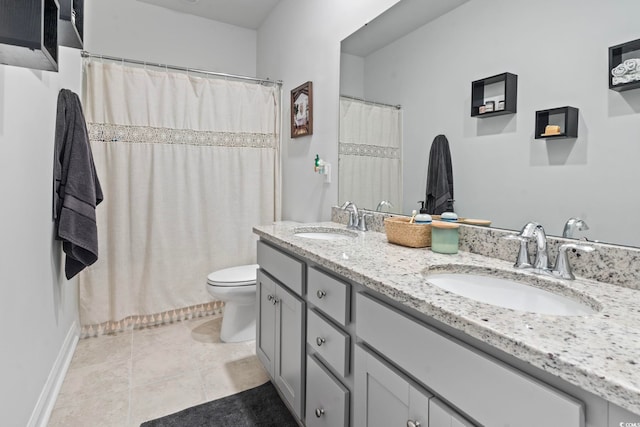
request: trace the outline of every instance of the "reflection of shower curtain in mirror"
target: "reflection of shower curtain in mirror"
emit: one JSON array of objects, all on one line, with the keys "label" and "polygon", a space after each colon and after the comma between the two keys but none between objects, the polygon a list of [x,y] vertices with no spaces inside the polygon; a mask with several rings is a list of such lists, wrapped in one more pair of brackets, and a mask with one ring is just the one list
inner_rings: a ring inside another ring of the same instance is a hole
[{"label": "reflection of shower curtain in mirror", "polygon": [[402,208],[402,172],[401,168],[402,128],[402,111],[394,107],[378,105],[357,100],[341,97],[340,102],[339,167],[339,203],[349,200],[364,208],[373,209],[383,200],[392,202],[395,212]]},{"label": "reflection of shower curtain in mirror", "polygon": [[91,144],[105,199],[98,212],[100,259],[80,277],[80,316],[84,335],[88,335],[177,320],[220,310],[220,304],[211,300],[205,286],[207,275],[214,270],[257,261],[253,225],[269,223],[279,218],[279,113],[280,91],[278,87],[134,67],[89,60],[85,65],[86,89],[85,107]]}]

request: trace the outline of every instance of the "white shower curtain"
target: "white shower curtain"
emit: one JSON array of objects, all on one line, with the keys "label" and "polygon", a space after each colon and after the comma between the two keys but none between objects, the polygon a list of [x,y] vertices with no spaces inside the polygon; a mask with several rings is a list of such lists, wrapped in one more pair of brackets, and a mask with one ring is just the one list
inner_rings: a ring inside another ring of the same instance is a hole
[{"label": "white shower curtain", "polygon": [[80,316],[84,336],[128,328],[137,325],[156,324],[219,310],[220,302],[213,302],[205,287],[207,274],[217,269],[255,262],[256,252],[252,226],[279,220],[279,116],[280,88],[256,84],[87,60],[85,64],[86,91],[84,105],[96,167],[106,198],[98,209],[99,260],[80,276]]},{"label": "white shower curtain", "polygon": [[374,209],[383,200],[391,202],[396,211],[402,208],[402,112],[399,108],[369,103],[344,97],[340,97],[339,166],[339,195],[340,203],[350,200],[360,207]]}]

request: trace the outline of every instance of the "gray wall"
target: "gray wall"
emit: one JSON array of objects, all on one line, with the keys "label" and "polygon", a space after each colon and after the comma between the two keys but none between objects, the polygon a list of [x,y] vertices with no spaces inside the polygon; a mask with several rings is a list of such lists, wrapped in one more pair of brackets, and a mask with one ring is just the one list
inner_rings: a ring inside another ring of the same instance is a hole
[{"label": "gray wall", "polygon": [[79,93],[81,78],[79,51],[61,47],[58,73],[0,65],[0,194],[3,202],[0,211],[0,235],[3,243],[0,247],[0,335],[3,341],[0,356],[0,400],[2,404],[1,424],[8,426],[27,426],[67,335],[72,334],[77,317],[77,280],[69,282],[64,278],[59,245],[54,243],[52,216],[52,177],[54,134],[58,89],[67,88]]},{"label": "gray wall", "polygon": [[[295,0],[282,0],[258,30],[258,75],[274,76],[284,81],[284,121],[282,155],[283,187],[282,208],[283,218],[300,221],[330,220],[331,206],[337,202],[338,141],[340,41],[397,2],[397,0],[307,0],[303,2]],[[309,80],[313,82],[314,100],[314,135],[290,139],[290,90]],[[325,185],[323,177],[313,172],[313,163],[316,153],[333,165],[333,182]]]},{"label": "gray wall", "polygon": [[[625,226],[606,227],[612,219],[631,220],[631,215],[640,209],[640,199],[631,188],[640,181],[638,130],[638,116],[640,112],[640,90],[617,93],[608,89],[608,47],[640,38],[637,22],[629,17],[640,15],[640,3],[634,0],[596,1],[573,0],[532,2],[524,0],[473,0],[367,57],[365,61],[366,72],[365,93],[368,99],[385,99],[402,104],[404,111],[405,213],[415,209],[413,202],[424,198],[428,151],[433,138],[440,133],[447,135],[451,145],[454,171],[456,210],[461,216],[490,219],[499,227],[518,229],[529,220],[541,222],[551,234],[561,234],[564,221],[571,216],[582,216],[591,227],[589,235],[606,241],[640,245],[640,233]],[[518,75],[518,114],[481,119],[470,117],[471,81],[510,71]],[[578,139],[564,140],[534,140],[535,111],[568,105],[580,108]]]}]

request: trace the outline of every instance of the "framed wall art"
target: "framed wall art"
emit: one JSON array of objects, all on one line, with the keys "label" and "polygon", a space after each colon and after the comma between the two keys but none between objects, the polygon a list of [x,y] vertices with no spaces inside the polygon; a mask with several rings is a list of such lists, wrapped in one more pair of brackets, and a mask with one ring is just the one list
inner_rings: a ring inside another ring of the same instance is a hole
[{"label": "framed wall art", "polygon": [[312,82],[309,81],[291,90],[291,137],[294,138],[313,134],[313,107]]}]

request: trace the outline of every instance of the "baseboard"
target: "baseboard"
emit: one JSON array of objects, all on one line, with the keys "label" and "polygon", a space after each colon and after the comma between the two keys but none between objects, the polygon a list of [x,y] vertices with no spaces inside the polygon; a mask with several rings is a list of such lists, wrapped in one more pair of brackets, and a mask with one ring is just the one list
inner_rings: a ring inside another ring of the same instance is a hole
[{"label": "baseboard", "polygon": [[40,395],[37,403],[28,422],[27,427],[46,427],[50,417],[67,371],[71,362],[79,337],[79,328],[77,322],[74,321],[70,328],[58,355]]}]

